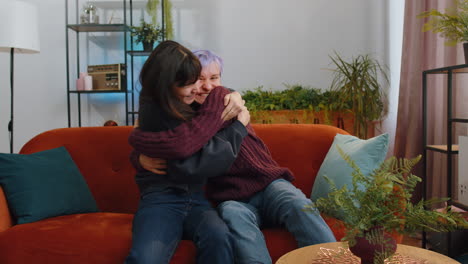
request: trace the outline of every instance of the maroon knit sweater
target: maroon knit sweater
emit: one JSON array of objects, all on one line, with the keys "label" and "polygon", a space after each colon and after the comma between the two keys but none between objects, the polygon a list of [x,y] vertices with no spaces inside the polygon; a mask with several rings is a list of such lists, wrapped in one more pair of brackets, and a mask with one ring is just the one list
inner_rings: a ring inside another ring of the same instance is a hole
[{"label": "maroon knit sweater", "polygon": [[129,143],[136,151],[150,157],[169,159],[181,159],[189,157],[199,150],[221,129],[229,125],[232,121],[224,122],[221,118],[221,114],[224,108],[223,100],[213,100],[216,98],[223,98],[230,91],[223,87],[219,87],[212,90],[213,95],[206,98],[205,103],[201,105],[196,115],[192,120],[185,122],[173,129],[162,132],[143,131],[137,128],[133,130],[129,137]]},{"label": "maroon knit sweater", "polygon": [[[192,155],[201,148],[219,130],[230,122],[223,122],[220,117],[224,107],[223,100],[225,95],[229,93],[228,89],[221,87],[213,89],[193,119],[182,124],[174,129],[162,132],[146,132],[136,129],[130,134],[129,141],[136,151],[151,157],[174,159],[186,158]],[[265,144],[255,133],[250,125],[247,125],[248,135],[244,138],[239,154],[233,165],[225,175],[209,179],[206,188],[207,197],[216,202],[221,202],[227,200],[238,200],[245,199],[262,190],[273,181],[280,178],[292,181],[294,177],[289,169],[281,167],[272,159],[271,154]]]}]

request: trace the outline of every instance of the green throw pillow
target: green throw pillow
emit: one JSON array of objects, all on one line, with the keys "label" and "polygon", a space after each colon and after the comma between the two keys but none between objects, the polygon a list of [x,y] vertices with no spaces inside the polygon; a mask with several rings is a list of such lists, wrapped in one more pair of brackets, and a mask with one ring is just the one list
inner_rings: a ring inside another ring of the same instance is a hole
[{"label": "green throw pillow", "polygon": [[11,211],[18,224],[28,223],[51,217],[76,213],[97,212],[98,208],[96,203],[85,181],[68,152],[63,146],[58,148],[52,149],[27,155],[19,154],[4,154],[0,153],[0,183],[4,191]]},{"label": "green throw pillow", "polygon": [[312,189],[311,198],[314,202],[321,197],[327,197],[331,190],[329,184],[324,177],[325,175],[334,182],[339,190],[346,184],[350,190],[352,187],[352,174],[353,170],[341,156],[338,151],[337,145],[352,159],[361,170],[364,175],[368,175],[378,168],[385,159],[388,149],[388,134],[383,134],[367,140],[363,140],[353,136],[337,134],[332,145],[329,150],[318,172]]}]

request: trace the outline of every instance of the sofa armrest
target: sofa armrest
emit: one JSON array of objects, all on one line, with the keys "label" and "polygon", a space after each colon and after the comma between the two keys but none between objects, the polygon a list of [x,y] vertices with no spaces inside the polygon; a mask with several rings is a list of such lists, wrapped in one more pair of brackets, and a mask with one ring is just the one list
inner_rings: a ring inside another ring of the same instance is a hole
[{"label": "sofa armrest", "polygon": [[4,192],[1,186],[0,187],[0,232],[2,232],[9,228],[13,225],[12,217],[9,210],[8,204],[5,197]]}]

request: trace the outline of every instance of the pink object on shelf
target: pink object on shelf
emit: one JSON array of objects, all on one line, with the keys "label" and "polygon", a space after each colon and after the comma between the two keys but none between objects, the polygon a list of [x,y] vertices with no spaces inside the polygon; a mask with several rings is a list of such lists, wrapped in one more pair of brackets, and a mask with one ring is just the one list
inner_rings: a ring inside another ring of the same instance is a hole
[{"label": "pink object on shelf", "polygon": [[84,90],[84,78],[78,78],[76,81],[76,90],[81,91],[79,90]]},{"label": "pink object on shelf", "polygon": [[87,72],[80,72],[79,78],[76,81],[76,90],[82,91],[80,90],[86,90],[85,82],[85,78],[89,75],[88,74]]}]

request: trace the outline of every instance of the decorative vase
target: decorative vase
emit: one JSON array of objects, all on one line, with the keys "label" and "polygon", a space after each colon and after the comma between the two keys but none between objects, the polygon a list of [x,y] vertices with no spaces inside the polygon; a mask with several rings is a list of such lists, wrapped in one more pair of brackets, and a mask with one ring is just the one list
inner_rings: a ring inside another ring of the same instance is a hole
[{"label": "decorative vase", "polygon": [[463,43],[464,55],[465,60],[465,64],[468,64],[468,42],[464,42],[466,43]]},{"label": "decorative vase", "polygon": [[152,51],[154,46],[154,42],[143,42],[143,50],[147,52],[151,52]]},{"label": "decorative vase", "polygon": [[360,258],[362,264],[383,264],[385,259],[390,257],[395,253],[397,245],[395,239],[385,232],[384,231],[383,227],[375,227],[365,232],[363,237],[355,237],[356,243],[350,247],[350,251],[355,255]]}]

